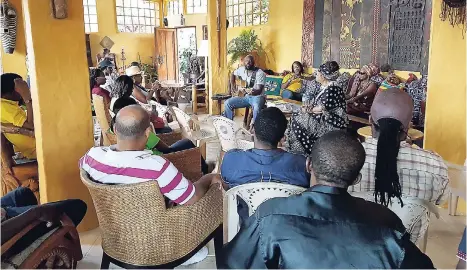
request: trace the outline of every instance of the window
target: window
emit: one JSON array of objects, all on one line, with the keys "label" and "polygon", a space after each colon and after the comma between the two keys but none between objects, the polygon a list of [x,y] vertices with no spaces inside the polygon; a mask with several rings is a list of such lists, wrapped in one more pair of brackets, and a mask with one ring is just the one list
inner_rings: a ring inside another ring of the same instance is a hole
[{"label": "window", "polygon": [[269,4],[269,0],[227,0],[227,17],[231,26],[233,27],[244,26],[259,25],[268,23]]},{"label": "window", "polygon": [[98,32],[97,10],[96,5],[96,0],[83,0],[84,11],[84,15],[85,31],[86,33],[97,32]]},{"label": "window", "polygon": [[[142,33],[154,33],[154,28],[159,25],[159,20],[156,21],[156,7],[155,3],[147,1],[141,0],[117,0],[116,3],[117,27],[119,32]],[[157,11],[157,17],[159,14]]]},{"label": "window", "polygon": [[178,15],[183,14],[183,0],[175,0],[173,1],[169,1],[168,4],[168,15]]},{"label": "window", "polygon": [[160,26],[160,9],[159,2],[155,2],[154,5],[155,3],[155,9],[156,17],[155,26],[158,27]]},{"label": "window", "polygon": [[187,12],[188,14],[201,13],[207,13],[207,0],[187,0]]}]

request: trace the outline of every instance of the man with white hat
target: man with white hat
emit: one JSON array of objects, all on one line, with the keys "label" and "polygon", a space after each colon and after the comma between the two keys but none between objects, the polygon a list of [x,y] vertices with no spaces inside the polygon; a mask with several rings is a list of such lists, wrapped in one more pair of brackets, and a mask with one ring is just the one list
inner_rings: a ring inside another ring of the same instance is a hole
[{"label": "man with white hat", "polygon": [[147,92],[146,88],[141,85],[143,79],[141,69],[137,66],[131,66],[125,70],[126,74],[126,75],[132,78],[134,83],[133,96],[136,100],[142,103],[147,104],[149,100],[153,97],[155,90],[156,89],[152,89],[148,91]]}]

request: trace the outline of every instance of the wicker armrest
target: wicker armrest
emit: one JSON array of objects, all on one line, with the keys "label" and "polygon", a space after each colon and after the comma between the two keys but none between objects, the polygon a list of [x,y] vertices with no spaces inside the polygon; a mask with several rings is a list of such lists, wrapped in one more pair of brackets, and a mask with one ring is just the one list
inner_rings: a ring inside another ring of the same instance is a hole
[{"label": "wicker armrest", "polygon": [[177,227],[175,228],[182,237],[176,239],[177,242],[173,245],[185,250],[187,254],[202,242],[217,228],[221,225],[223,217],[223,196],[221,191],[217,185],[211,187],[203,197],[193,205],[187,206],[179,206],[167,209],[167,214],[170,218],[169,219],[177,220]]},{"label": "wicker armrest", "polygon": [[21,127],[18,127],[11,124],[1,124],[1,131],[2,133],[21,134],[30,137],[35,137],[34,130],[29,129]]},{"label": "wicker armrest", "polygon": [[171,132],[169,133],[157,134],[157,135],[160,139],[161,140],[169,146],[182,139],[182,134],[179,132]]},{"label": "wicker armrest", "polygon": [[162,155],[162,156],[171,162],[184,176],[184,177],[193,182],[197,181],[202,175],[201,166],[201,154],[200,149],[197,147],[190,149],[176,152]]}]

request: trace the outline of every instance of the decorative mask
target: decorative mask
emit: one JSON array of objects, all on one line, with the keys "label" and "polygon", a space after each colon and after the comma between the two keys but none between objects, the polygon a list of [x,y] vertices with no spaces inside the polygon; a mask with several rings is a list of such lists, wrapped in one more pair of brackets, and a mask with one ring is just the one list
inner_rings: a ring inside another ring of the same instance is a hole
[{"label": "decorative mask", "polygon": [[0,6],[0,16],[1,38],[3,46],[4,52],[8,54],[12,54],[14,52],[16,44],[17,22],[17,14],[16,10],[13,6],[9,4],[7,0],[3,0]]}]

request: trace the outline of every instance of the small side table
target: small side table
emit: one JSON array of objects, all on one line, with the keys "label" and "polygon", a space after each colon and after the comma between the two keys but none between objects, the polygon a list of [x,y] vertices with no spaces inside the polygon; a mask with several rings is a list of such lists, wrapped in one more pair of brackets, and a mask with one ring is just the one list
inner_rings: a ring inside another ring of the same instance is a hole
[{"label": "small side table", "polygon": [[231,95],[227,94],[217,94],[215,95],[214,95],[210,98],[214,101],[217,101],[217,106],[219,113],[219,115],[223,112],[221,111],[222,107],[222,102],[232,97]]}]

